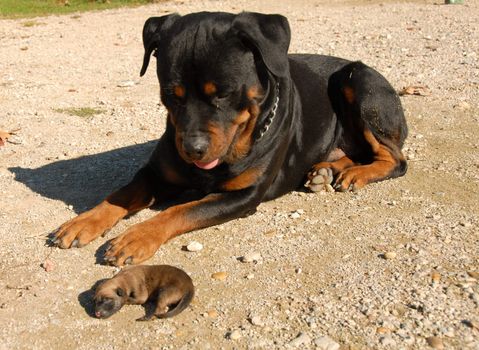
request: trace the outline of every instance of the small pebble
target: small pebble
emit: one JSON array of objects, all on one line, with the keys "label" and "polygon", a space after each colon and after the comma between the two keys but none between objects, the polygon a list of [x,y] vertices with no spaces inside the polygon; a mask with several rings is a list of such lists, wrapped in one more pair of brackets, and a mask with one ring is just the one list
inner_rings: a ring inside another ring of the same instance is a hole
[{"label": "small pebble", "polygon": [[440,281],[441,277],[440,273],[436,271],[433,271],[431,274],[431,278],[432,282],[435,282],[436,283]]},{"label": "small pebble", "polygon": [[298,212],[294,212],[289,216],[293,219],[297,219],[301,217],[301,216]]},{"label": "small pebble", "polygon": [[242,336],[241,332],[237,330],[235,330],[230,333],[229,334],[229,339],[233,340],[237,340],[241,338]]},{"label": "small pebble", "polygon": [[467,273],[470,277],[475,279],[479,279],[479,272],[475,271],[467,271]]},{"label": "small pebble", "polygon": [[307,345],[311,343],[311,338],[306,334],[301,332],[296,338],[290,341],[289,345],[293,347],[299,347]]},{"label": "small pebble", "polygon": [[251,324],[255,325],[256,326],[263,326],[264,324],[264,323],[259,316],[252,316],[250,319]]},{"label": "small pebble", "polygon": [[392,337],[392,336],[388,334],[380,338],[380,343],[384,346],[390,347],[394,347],[396,346],[396,342]]},{"label": "small pebble", "polygon": [[265,232],[264,235],[269,238],[270,237],[274,237],[276,235],[277,231],[275,230],[269,230]]},{"label": "small pebble", "polygon": [[391,260],[396,258],[397,254],[396,252],[390,251],[385,253],[383,254],[385,255],[383,255],[386,260]]},{"label": "small pebble", "polygon": [[241,261],[245,263],[256,262],[260,260],[261,260],[261,254],[258,252],[252,252],[247,254],[241,258]]},{"label": "small pebble", "polygon": [[41,266],[46,272],[50,272],[53,271],[54,267],[54,264],[50,259],[46,259],[41,265]]},{"label": "small pebble", "polygon": [[191,241],[186,247],[188,251],[193,252],[197,252],[202,250],[203,249],[203,245],[200,243],[196,241]]},{"label": "small pebble", "polygon": [[217,272],[212,274],[211,277],[216,280],[222,280],[226,279],[227,275],[228,276],[227,272],[221,271],[222,272]]},{"label": "small pebble", "polygon": [[314,342],[318,350],[339,350],[340,346],[340,345],[330,338],[326,336],[321,336],[323,337],[316,338]]},{"label": "small pebble", "polygon": [[120,82],[116,85],[119,87],[130,87],[135,85],[135,82],[131,80],[125,80]]},{"label": "small pebble", "polygon": [[431,336],[426,339],[427,343],[433,348],[436,349],[444,349],[444,345],[442,339],[439,337],[435,336]]},{"label": "small pebble", "polygon": [[213,309],[209,310],[207,312],[208,317],[213,318],[214,318],[218,317],[218,313],[217,310]]},{"label": "small pebble", "polygon": [[460,110],[464,111],[469,110],[471,109],[471,105],[468,103],[464,101],[462,101],[457,105]]},{"label": "small pebble", "polygon": [[379,327],[376,329],[376,333],[379,334],[387,334],[391,333],[391,330],[389,328],[385,327]]}]

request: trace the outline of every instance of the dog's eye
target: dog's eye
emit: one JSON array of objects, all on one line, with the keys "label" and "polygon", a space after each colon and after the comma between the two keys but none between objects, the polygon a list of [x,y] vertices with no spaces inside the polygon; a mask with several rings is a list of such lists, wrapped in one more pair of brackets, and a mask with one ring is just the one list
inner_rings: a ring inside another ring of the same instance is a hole
[{"label": "dog's eye", "polygon": [[231,95],[231,94],[227,92],[222,92],[224,93],[220,93],[216,95],[216,99],[220,100],[224,100],[230,97]]}]

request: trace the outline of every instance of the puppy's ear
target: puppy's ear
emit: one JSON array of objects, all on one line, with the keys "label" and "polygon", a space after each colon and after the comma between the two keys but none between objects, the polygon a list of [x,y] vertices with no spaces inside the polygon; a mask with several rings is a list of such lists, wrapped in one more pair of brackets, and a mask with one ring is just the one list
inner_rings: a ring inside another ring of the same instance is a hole
[{"label": "puppy's ear", "polygon": [[288,75],[288,61],[287,54],[291,37],[290,27],[288,21],[284,16],[278,15],[268,15],[256,13],[244,12],[236,17],[232,24],[232,29],[247,46],[253,46],[253,52],[259,55],[269,71],[275,76],[284,77]]},{"label": "puppy's ear", "polygon": [[171,14],[160,17],[152,17],[147,20],[144,25],[143,30],[143,43],[145,51],[144,55],[143,64],[140,72],[140,76],[143,76],[145,73],[149,64],[151,53],[159,47],[159,42],[161,38],[161,32],[172,25],[176,19],[180,17],[178,14]]}]

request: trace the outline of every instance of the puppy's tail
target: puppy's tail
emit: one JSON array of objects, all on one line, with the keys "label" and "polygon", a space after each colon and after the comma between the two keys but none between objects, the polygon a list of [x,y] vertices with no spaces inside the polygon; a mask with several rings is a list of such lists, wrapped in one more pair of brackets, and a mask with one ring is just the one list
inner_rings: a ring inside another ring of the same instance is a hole
[{"label": "puppy's tail", "polygon": [[185,308],[186,309],[192,300],[194,296],[194,291],[193,286],[182,298],[176,305],[176,306],[167,312],[162,314],[157,317],[160,318],[167,318],[175,316],[182,312]]}]

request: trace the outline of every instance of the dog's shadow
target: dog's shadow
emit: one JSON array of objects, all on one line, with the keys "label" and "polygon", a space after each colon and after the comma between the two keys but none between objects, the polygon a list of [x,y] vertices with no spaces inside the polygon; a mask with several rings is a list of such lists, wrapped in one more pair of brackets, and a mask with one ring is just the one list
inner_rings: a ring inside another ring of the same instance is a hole
[{"label": "dog's shadow", "polygon": [[33,191],[47,198],[63,201],[66,205],[71,206],[76,213],[82,212],[97,204],[113,191],[127,184],[133,176],[146,162],[157,141],[150,141],[142,144],[133,145],[109,151],[68,160],[61,160],[36,168],[12,167],[8,170],[15,174],[15,180],[25,184]]}]

